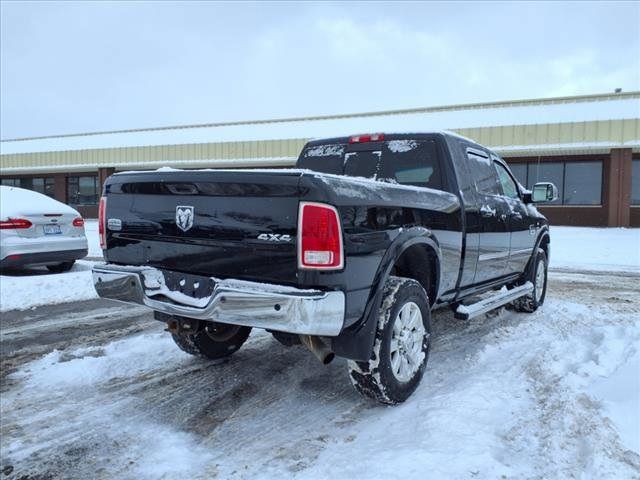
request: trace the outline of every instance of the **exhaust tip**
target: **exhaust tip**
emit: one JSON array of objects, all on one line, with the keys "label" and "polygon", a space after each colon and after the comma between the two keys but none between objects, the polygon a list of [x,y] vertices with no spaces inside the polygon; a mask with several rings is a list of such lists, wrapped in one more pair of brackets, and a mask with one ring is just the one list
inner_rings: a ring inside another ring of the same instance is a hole
[{"label": "exhaust tip", "polygon": [[334,360],[335,356],[336,355],[332,352],[328,352],[325,356],[322,362],[324,365],[328,365],[329,364]]},{"label": "exhaust tip", "polygon": [[335,355],[325,344],[319,337],[315,336],[303,335],[299,335],[302,342],[320,361],[323,365],[327,365],[332,362],[335,357]]}]

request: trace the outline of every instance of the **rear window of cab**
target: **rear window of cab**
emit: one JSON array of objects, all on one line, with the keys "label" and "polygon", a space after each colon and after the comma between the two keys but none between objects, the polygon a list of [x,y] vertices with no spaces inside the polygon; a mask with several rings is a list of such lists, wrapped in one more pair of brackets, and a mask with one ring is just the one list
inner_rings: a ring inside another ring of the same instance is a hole
[{"label": "rear window of cab", "polygon": [[298,167],[325,173],[369,178],[384,182],[394,183],[424,187],[441,190],[443,186],[441,165],[435,141],[431,140],[420,140],[402,139],[356,144],[324,144],[310,146],[304,149],[298,162]]}]

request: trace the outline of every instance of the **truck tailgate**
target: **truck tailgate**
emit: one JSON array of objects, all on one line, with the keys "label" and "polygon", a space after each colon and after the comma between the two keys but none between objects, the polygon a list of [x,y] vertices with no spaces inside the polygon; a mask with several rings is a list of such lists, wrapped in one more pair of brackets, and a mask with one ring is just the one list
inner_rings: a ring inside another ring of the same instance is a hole
[{"label": "truck tailgate", "polygon": [[296,245],[295,239],[299,199],[301,195],[299,185],[300,171],[189,171],[181,170],[116,174],[106,183],[107,202],[106,206],[107,240],[106,261],[126,265],[149,265],[160,268],[202,275],[295,284],[297,268]]}]

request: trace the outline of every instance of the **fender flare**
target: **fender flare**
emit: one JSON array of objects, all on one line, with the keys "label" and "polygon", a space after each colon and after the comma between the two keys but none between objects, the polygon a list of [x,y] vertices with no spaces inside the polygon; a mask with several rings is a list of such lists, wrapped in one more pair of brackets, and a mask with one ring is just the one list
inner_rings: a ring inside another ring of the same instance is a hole
[{"label": "fender flare", "polygon": [[423,227],[411,227],[402,231],[393,241],[384,254],[373,280],[369,297],[361,321],[350,327],[333,340],[332,345],[334,352],[338,355],[355,360],[362,361],[369,360],[373,346],[377,321],[376,315],[383,300],[382,295],[388,278],[395,263],[408,248],[417,245],[424,245],[435,251],[437,268],[436,293],[439,289],[441,260],[442,256],[440,246],[432,231]]},{"label": "fender flare", "polygon": [[[548,225],[544,225],[539,233],[535,243],[530,257],[527,263],[524,274],[527,279],[534,260],[537,252],[545,237],[549,239],[550,244],[550,236],[549,229]],[[550,252],[547,252],[547,262],[549,262]]]}]

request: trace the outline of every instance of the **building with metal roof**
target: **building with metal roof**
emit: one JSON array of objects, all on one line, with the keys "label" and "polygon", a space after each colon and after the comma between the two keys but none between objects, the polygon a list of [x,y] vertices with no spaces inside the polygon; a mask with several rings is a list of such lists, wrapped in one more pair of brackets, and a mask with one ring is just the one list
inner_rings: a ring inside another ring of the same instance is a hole
[{"label": "building with metal roof", "polygon": [[3,183],[37,190],[77,207],[85,216],[94,217],[101,186],[107,176],[118,170],[151,169],[166,166],[181,168],[202,168],[289,167],[294,164],[303,145],[310,138],[339,136],[368,132],[421,132],[437,130],[450,130],[491,148],[507,160],[522,183],[528,186],[543,180],[553,181],[559,187],[560,197],[556,203],[542,208],[553,223],[567,225],[640,226],[640,92],[616,93],[441,106],[385,111],[320,116],[172,126],[11,139],[4,139],[0,144],[0,178]]}]

